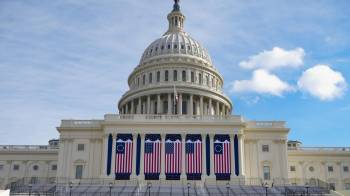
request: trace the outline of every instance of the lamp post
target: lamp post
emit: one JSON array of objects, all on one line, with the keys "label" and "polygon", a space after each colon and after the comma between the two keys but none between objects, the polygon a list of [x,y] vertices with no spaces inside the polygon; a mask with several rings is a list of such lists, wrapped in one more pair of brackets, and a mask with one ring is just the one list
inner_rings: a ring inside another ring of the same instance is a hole
[{"label": "lamp post", "polygon": [[112,185],[113,187],[112,183],[109,183],[109,196],[111,196],[111,195]]},{"label": "lamp post", "polygon": [[147,184],[147,185],[149,196],[152,195],[150,193],[150,189],[152,185],[150,182],[148,183]]},{"label": "lamp post", "polygon": [[309,194],[309,189],[310,187],[308,183],[305,184],[306,191],[306,195],[308,196]]},{"label": "lamp post", "polygon": [[191,194],[189,192],[191,185],[190,183],[187,183],[188,192],[188,196]]},{"label": "lamp post", "polygon": [[72,190],[72,186],[73,188],[72,182],[69,182],[69,196],[71,196]]},{"label": "lamp post", "polygon": [[29,196],[31,196],[32,184],[30,184],[28,185],[29,189]]},{"label": "lamp post", "polygon": [[269,187],[267,182],[264,183],[266,184],[264,184],[266,196],[268,196],[268,189]]},{"label": "lamp post", "polygon": [[227,196],[231,195],[230,194],[229,190],[230,192],[230,184],[228,183],[226,184],[227,192]]}]

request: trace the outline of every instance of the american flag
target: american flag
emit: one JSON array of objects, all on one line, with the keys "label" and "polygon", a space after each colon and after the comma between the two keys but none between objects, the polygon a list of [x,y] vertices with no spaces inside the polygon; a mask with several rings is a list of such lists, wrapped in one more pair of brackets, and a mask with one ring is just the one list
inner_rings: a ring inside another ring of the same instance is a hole
[{"label": "american flag", "polygon": [[231,172],[231,145],[229,141],[227,140],[226,139],[223,143],[217,140],[214,143],[214,173],[217,174],[230,174]]},{"label": "american flag", "polygon": [[116,143],[116,157],[115,161],[116,161],[115,169],[115,173],[123,174],[127,174],[127,173],[131,174],[132,170],[132,164],[133,146],[132,141],[129,139],[125,141],[121,139],[118,139]]},{"label": "american flag", "polygon": [[173,141],[169,140],[167,140],[165,144],[165,173],[168,174],[180,174],[181,172],[181,163],[182,145],[180,140]]},{"label": "american flag", "polygon": [[194,141],[190,140],[187,140],[186,143],[186,173],[189,174],[198,174],[202,173],[202,142],[199,140]]},{"label": "american flag", "polygon": [[161,168],[160,164],[161,158],[161,144],[160,140],[150,141],[152,140],[147,139],[145,142],[144,161],[144,173],[147,174],[153,174],[160,173]]}]

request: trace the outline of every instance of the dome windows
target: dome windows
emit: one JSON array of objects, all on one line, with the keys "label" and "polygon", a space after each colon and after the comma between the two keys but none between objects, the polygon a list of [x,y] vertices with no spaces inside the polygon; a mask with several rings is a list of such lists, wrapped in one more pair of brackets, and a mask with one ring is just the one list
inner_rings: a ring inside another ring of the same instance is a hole
[{"label": "dome windows", "polygon": [[162,45],[161,48],[162,51],[164,49],[164,45]]},{"label": "dome windows", "polygon": [[182,51],[185,47],[184,45],[181,45],[181,46]]},{"label": "dome windows", "polygon": [[153,77],[152,79],[152,73],[149,73],[149,82],[151,85],[152,82]]},{"label": "dome windows", "polygon": [[177,70],[174,70],[173,73],[173,80],[176,81],[177,81]]},{"label": "dome windows", "polygon": [[186,77],[186,71],[184,69],[182,72],[182,81],[185,82],[186,82],[187,78]]},{"label": "dome windows", "polygon": [[160,71],[157,71],[157,82],[160,82]]},{"label": "dome windows", "polygon": [[169,74],[168,70],[165,70],[165,78],[164,78],[166,82],[169,80]]},{"label": "dome windows", "polygon": [[168,43],[168,49],[172,48],[171,47],[170,43],[169,45]]},{"label": "dome windows", "polygon": [[177,44],[175,44],[174,47],[174,49],[177,49]]}]

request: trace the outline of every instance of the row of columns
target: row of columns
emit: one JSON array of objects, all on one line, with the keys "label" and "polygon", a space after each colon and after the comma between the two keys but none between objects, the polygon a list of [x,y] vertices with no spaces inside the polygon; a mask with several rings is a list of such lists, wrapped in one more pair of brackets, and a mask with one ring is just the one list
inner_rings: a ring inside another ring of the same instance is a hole
[{"label": "row of columns", "polygon": [[[131,179],[145,180],[144,171],[144,157],[145,137],[145,133],[133,133],[133,151],[132,170]],[[210,174],[211,175],[207,176],[206,167],[207,169],[206,160],[206,138],[207,134],[201,134],[202,138],[202,181],[207,177],[215,179],[214,168],[214,135],[216,134],[209,133],[210,143]],[[112,160],[111,169],[112,167],[111,173],[108,177],[106,174],[107,168],[107,148],[108,138],[109,134],[106,134],[103,140],[104,148],[104,163],[102,173],[104,177],[108,178],[114,178],[115,159],[116,149],[116,134],[113,134]],[[238,134],[239,154],[239,177],[244,176],[244,165],[243,141],[244,139],[242,135]],[[161,152],[161,168],[160,179],[165,179],[165,134],[161,134],[161,145],[162,143]],[[187,134],[181,134],[182,146],[182,157],[181,179],[186,179],[185,154],[185,147],[186,143],[185,139]],[[235,174],[235,163],[233,154],[234,150],[234,138],[235,134],[230,134],[231,148],[231,179],[238,178]],[[136,153],[137,145],[137,136],[140,135],[141,139],[140,164],[140,174],[136,176],[136,161],[137,151]]]},{"label": "row of columns", "polygon": [[[208,101],[204,102],[205,96],[198,96],[200,100],[194,100],[194,94],[186,94],[189,98],[184,100],[184,94],[178,93],[178,100],[177,104],[174,104],[174,94],[169,93],[162,99],[161,94],[155,95],[156,99],[151,100],[151,95],[145,96],[147,101],[143,101],[143,96],[136,99],[137,104],[135,104],[135,99],[122,106],[120,110],[120,114],[169,114],[167,115],[176,114],[181,115],[186,114],[193,115],[191,114],[198,115],[215,115],[222,116],[230,114],[230,108],[224,104],[210,98],[206,98]],[[186,109],[183,111],[183,102],[187,103]],[[167,101],[167,111],[163,103],[164,101]],[[174,111],[176,106],[177,113]],[[215,102],[215,104],[212,103]]]}]

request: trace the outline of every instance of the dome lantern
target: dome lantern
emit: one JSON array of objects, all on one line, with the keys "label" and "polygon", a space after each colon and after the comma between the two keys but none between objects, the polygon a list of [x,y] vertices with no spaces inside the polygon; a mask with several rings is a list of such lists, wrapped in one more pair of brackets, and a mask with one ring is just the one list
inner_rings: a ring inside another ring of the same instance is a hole
[{"label": "dome lantern", "polygon": [[175,1],[172,12],[168,14],[169,28],[165,35],[170,33],[177,32],[183,32],[185,16],[181,13],[179,4],[179,0],[175,0]]}]

